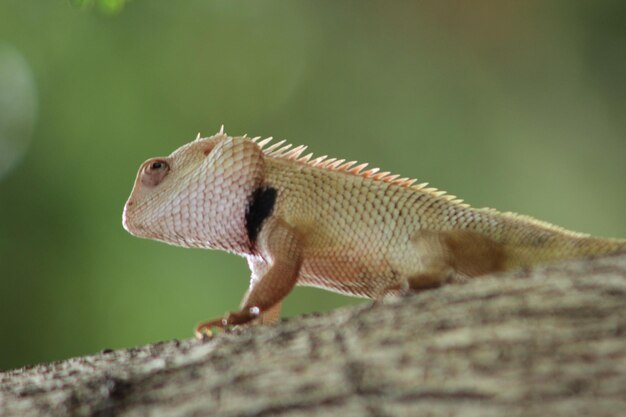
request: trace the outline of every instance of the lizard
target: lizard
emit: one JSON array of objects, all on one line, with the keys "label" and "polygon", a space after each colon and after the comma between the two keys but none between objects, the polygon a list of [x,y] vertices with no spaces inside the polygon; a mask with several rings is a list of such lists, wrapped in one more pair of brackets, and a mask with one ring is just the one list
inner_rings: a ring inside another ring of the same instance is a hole
[{"label": "lizard", "polygon": [[133,235],[184,247],[219,249],[245,257],[251,271],[250,284],[239,309],[219,318],[202,323],[196,329],[196,335],[211,334],[214,328],[223,329],[248,323],[272,323],[279,318],[281,303],[296,285],[313,286],[343,294],[379,300],[385,296],[429,289],[491,273],[533,266],[545,262],[626,252],[626,240],[594,237],[571,231],[527,216],[485,208],[474,208],[456,197],[422,183],[352,161],[304,153],[307,146],[293,146],[282,141],[271,144],[271,139],[228,136],[223,128],[211,137],[198,137],[167,156],[149,159],[139,168],[133,188],[123,210],[123,227]]}]

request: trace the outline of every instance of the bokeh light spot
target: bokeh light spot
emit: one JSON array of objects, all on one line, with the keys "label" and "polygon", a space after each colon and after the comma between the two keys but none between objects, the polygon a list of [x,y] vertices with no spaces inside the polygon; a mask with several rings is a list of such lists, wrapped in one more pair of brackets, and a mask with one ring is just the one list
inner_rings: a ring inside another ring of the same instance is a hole
[{"label": "bokeh light spot", "polygon": [[15,167],[22,158],[28,148],[36,118],[37,108],[37,92],[32,71],[29,65],[21,53],[15,48],[7,44],[0,44],[0,180],[11,170]]}]

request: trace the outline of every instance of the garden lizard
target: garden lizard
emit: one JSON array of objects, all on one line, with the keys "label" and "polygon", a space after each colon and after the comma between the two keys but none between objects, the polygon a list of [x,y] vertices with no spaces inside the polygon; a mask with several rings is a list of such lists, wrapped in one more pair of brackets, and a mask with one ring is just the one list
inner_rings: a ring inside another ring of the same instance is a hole
[{"label": "garden lizard", "polygon": [[275,321],[278,317],[281,303],[295,285],[308,285],[355,296],[378,299],[386,295],[425,289],[494,272],[529,266],[550,261],[626,252],[626,240],[596,238],[566,230],[530,217],[483,208],[473,208],[453,196],[406,178],[350,161],[322,156],[303,155],[306,146],[293,147],[281,141],[270,145],[270,139],[227,136],[222,128],[216,135],[206,138],[199,137],[165,157],[154,158],[142,163],[123,213],[123,226],[133,235],[185,247],[220,249],[246,257],[251,272],[250,285],[239,310],[199,325],[195,333],[210,332],[212,327],[222,328],[254,321],[264,323]]}]

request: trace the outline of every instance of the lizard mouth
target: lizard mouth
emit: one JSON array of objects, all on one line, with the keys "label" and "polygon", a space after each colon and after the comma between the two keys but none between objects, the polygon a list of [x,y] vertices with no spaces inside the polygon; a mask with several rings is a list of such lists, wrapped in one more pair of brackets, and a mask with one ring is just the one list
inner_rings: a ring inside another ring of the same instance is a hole
[{"label": "lizard mouth", "polygon": [[144,204],[137,204],[137,201],[130,198],[129,199],[123,208],[122,223],[125,230],[132,235],[141,238],[147,238],[159,240],[163,238],[162,232],[150,220],[146,219],[142,215]]},{"label": "lizard mouth", "polygon": [[131,234],[136,236],[140,234],[139,232],[142,228],[141,226],[136,224],[133,220],[132,212],[131,208],[135,203],[133,200],[129,199],[126,203],[123,210],[122,223],[125,230]]}]

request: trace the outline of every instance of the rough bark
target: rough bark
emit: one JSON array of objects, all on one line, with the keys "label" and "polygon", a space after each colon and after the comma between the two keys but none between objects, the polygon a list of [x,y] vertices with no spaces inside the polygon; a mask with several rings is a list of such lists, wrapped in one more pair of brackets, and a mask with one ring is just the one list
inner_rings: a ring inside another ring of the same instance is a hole
[{"label": "rough bark", "polygon": [[193,340],[165,342],[127,350],[113,351],[8,372],[0,374],[0,416],[73,415],[276,416],[626,416],[626,256],[558,264],[484,278],[378,304],[341,309],[325,315],[301,317],[270,326],[247,329],[202,342]]}]

